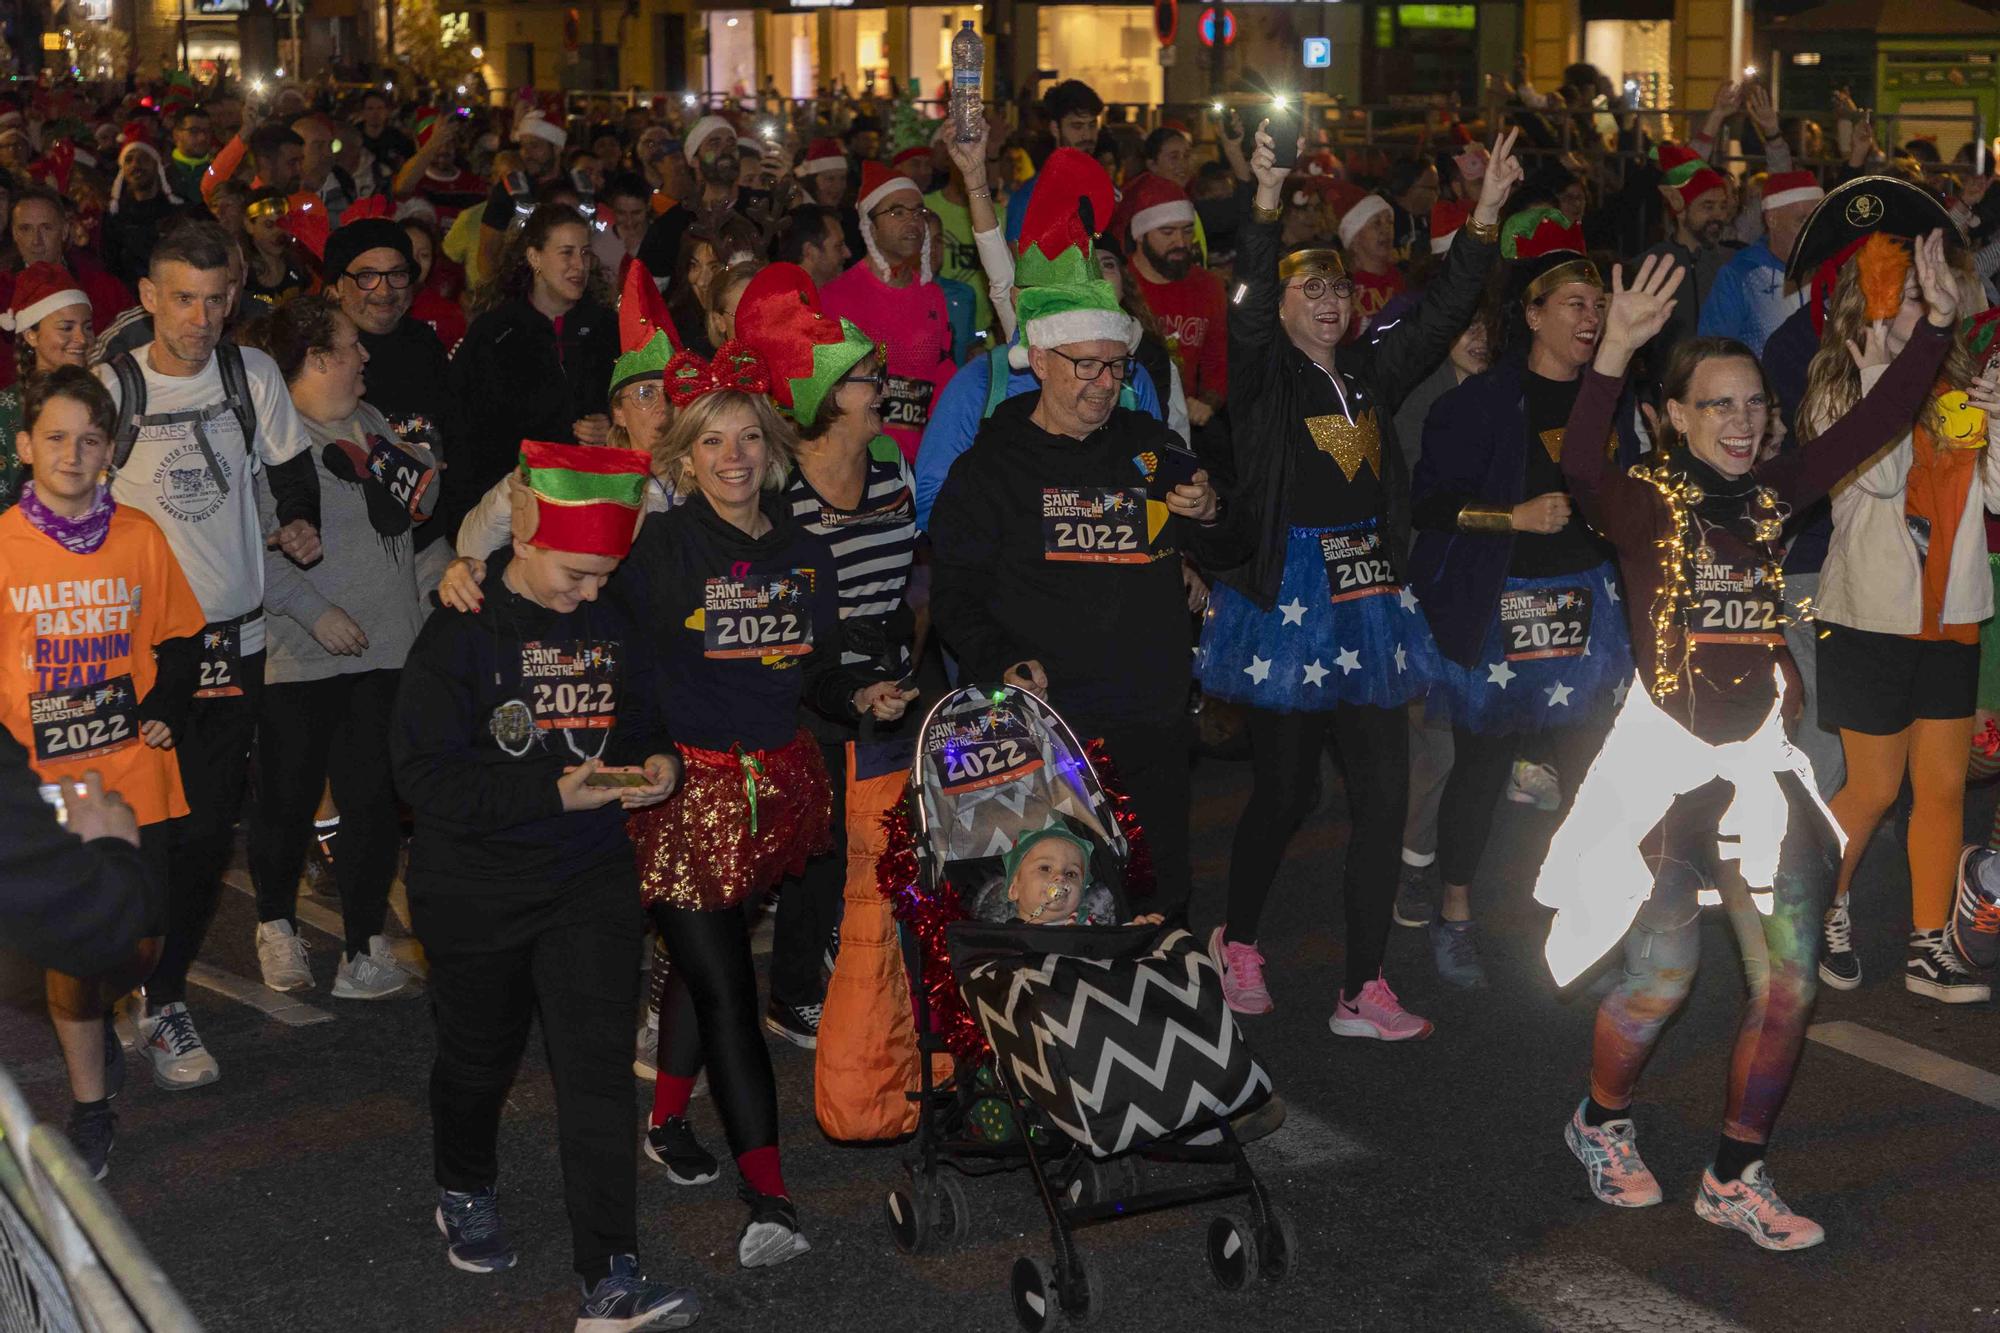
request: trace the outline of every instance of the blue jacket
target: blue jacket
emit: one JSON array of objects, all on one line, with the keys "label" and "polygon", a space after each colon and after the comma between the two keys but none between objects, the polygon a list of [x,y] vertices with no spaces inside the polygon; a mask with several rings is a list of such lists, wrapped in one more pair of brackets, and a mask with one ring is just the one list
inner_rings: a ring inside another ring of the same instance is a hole
[{"label": "blue jacket", "polygon": [[[985,418],[990,386],[990,357],[982,354],[965,363],[937,395],[915,460],[916,522],[920,530],[928,530],[931,508],[955,460],[969,449]],[[1164,414],[1153,382],[1142,366],[1136,366],[1130,383],[1136,408],[1164,421]],[[1010,370],[1004,397],[1009,398],[1039,389],[1039,383],[1030,370]]]},{"label": "blue jacket", "polygon": [[1786,319],[1805,304],[1804,292],[1785,292],[1784,265],[1770,249],[1766,238],[1760,238],[1733,257],[1717,275],[1700,311],[1698,334],[1736,338],[1762,358],[1769,338]]},{"label": "blue jacket", "polygon": [[[1457,514],[1467,504],[1514,506],[1525,499],[1528,434],[1523,382],[1526,361],[1517,354],[1490,370],[1471,377],[1439,398],[1426,420],[1421,451],[1412,478],[1412,524],[1417,531],[1409,562],[1409,583],[1418,596],[1440,652],[1458,663],[1471,665],[1485,645],[1511,561],[1513,535],[1470,534],[1457,531]],[[1636,408],[1629,392],[1621,398],[1615,418],[1619,468],[1639,461]]]}]

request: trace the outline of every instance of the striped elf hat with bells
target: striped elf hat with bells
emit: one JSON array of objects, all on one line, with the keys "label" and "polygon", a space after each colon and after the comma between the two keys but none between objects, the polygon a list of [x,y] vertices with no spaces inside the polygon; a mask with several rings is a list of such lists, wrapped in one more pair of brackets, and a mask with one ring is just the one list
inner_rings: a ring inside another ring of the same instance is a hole
[{"label": "striped elf hat with bells", "polygon": [[512,535],[518,540],[553,551],[623,559],[628,553],[643,515],[643,499],[650,476],[650,456],[647,452],[529,440],[523,442],[520,453],[520,475],[532,497],[532,505],[515,505],[512,516]]},{"label": "striped elf hat with bells", "polygon": [[1503,257],[1514,262],[1510,274],[1510,287],[1524,304],[1533,302],[1567,283],[1585,283],[1602,289],[1605,285],[1601,274],[1586,255],[1582,229],[1557,208],[1541,204],[1509,216],[1502,228],[1501,249]]},{"label": "striped elf hat with bells", "polygon": [[623,388],[639,379],[662,379],[671,360],[681,349],[675,328],[652,274],[644,263],[635,258],[628,265],[618,309],[621,354],[614,363],[609,392],[614,396]]},{"label": "striped elf hat with bells", "polygon": [[1051,154],[1036,181],[1019,237],[1015,281],[1019,291],[1016,306],[1022,344],[1010,350],[1009,361],[1016,370],[1028,367],[1027,347],[1052,347],[1081,341],[1118,340],[1134,351],[1140,338],[1139,324],[1121,309],[1116,291],[1104,280],[1092,256],[1092,238],[1112,217],[1114,194],[1108,173],[1093,157],[1079,150],[1062,148]]},{"label": "striped elf hat with bells", "polygon": [[812,424],[826,398],[836,391],[839,381],[876,349],[876,344],[850,321],[825,314],[811,277],[798,265],[781,262],[764,267],[751,280],[740,298],[736,316],[737,338],[755,351],[770,369],[772,400],[802,426]]}]

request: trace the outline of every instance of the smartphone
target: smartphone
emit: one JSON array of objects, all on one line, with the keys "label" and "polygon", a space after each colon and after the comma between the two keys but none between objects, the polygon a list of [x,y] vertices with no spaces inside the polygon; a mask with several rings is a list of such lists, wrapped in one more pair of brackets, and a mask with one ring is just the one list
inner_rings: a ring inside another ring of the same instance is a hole
[{"label": "smartphone", "polygon": [[1288,169],[1296,165],[1298,154],[1298,141],[1302,132],[1301,110],[1291,98],[1277,98],[1265,108],[1263,114],[1269,121],[1268,132],[1272,138],[1274,149],[1274,165]]},{"label": "smartphone", "polygon": [[505,181],[505,186],[509,194],[517,198],[525,197],[531,195],[531,188],[529,180],[525,172],[521,171],[515,171],[507,174]]},{"label": "smartphone", "polygon": [[1157,450],[1157,464],[1148,481],[1148,494],[1151,499],[1163,501],[1176,486],[1191,483],[1196,473],[1202,470],[1202,463],[1193,452],[1171,446],[1164,446]]},{"label": "smartphone", "polygon": [[625,768],[600,769],[586,778],[584,786],[592,788],[637,788],[651,785],[651,781],[642,770]]}]

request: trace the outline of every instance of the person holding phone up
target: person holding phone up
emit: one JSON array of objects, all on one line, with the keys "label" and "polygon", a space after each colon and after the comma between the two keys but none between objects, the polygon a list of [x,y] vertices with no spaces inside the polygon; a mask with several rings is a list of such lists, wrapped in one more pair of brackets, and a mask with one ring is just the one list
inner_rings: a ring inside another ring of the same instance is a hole
[{"label": "person holding phone up", "polygon": [[1415,597],[1402,585],[1410,502],[1405,456],[1394,437],[1393,413],[1471,322],[1498,252],[1500,209],[1522,173],[1509,131],[1495,145],[1476,209],[1414,313],[1372,343],[1343,344],[1357,313],[1355,287],[1337,251],[1309,248],[1279,258],[1284,178],[1267,121],[1258,131],[1251,164],[1258,181],[1251,220],[1241,232],[1230,332],[1230,409],[1238,442],[1239,516],[1254,549],[1240,565],[1220,570],[1202,637],[1198,670],[1204,693],[1249,705],[1255,787],[1233,844],[1227,919],[1209,940],[1232,1009],[1251,1014],[1272,1009],[1256,939],[1260,915],[1286,845],[1312,802],[1322,749],[1334,745],[1348,768],[1353,833],[1345,868],[1346,974],[1331,1024],[1337,1034],[1400,1041],[1429,1035],[1431,1024],[1403,1010],[1380,973],[1390,926],[1409,776],[1405,706],[1435,675],[1436,654]]}]

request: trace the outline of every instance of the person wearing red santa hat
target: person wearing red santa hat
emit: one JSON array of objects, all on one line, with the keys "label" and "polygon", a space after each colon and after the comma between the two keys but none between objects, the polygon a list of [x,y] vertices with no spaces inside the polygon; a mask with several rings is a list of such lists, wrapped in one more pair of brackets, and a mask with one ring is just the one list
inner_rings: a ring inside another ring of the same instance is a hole
[{"label": "person wearing red santa hat", "polygon": [[1675,267],[1687,271],[1669,321],[1646,349],[1645,359],[1658,379],[1676,345],[1697,334],[1702,307],[1708,295],[1708,284],[1703,280],[1701,255],[1720,246],[1733,217],[1726,180],[1690,148],[1673,142],[1657,145],[1653,158],[1663,177],[1659,188],[1666,202],[1671,226],[1669,238],[1647,249],[1634,263],[1655,255],[1666,256]]},{"label": "person wearing red santa hat", "polygon": [[1403,276],[1395,263],[1393,206],[1381,195],[1369,194],[1352,204],[1341,217],[1338,230],[1342,248],[1346,254],[1348,275],[1355,285],[1357,328],[1365,328],[1406,286]]},{"label": "person wearing red santa hat", "polygon": [[[40,262],[29,267],[15,281],[11,308],[0,316],[0,328],[14,333],[20,378],[65,365],[85,366],[91,342],[91,314],[88,300],[69,273],[58,265]],[[23,399],[19,383],[0,392],[0,511],[11,506],[18,497],[19,483],[27,477],[15,451],[17,434],[22,428]]]},{"label": "person wearing red santa hat", "polygon": [[127,125],[126,142],[118,157],[119,172],[112,186],[103,231],[104,255],[108,266],[121,281],[133,285],[145,273],[153,242],[161,225],[184,210],[185,201],[173,189],[158,149],[137,134],[138,125]]},{"label": "person wearing red santa hat", "polygon": [[1227,400],[1227,306],[1221,281],[1197,262],[1195,209],[1183,188],[1164,175],[1146,174],[1129,193],[1132,275],[1139,293],[1180,364],[1191,426],[1200,429]]},{"label": "person wearing red santa hat", "polygon": [[719,115],[704,115],[688,129],[681,148],[698,181],[698,193],[682,200],[651,223],[637,256],[656,275],[672,275],[678,270],[684,234],[699,219],[711,219],[728,209],[749,218],[755,210],[769,207],[770,192],[746,188],[741,181],[745,162],[738,150],[738,135],[730,121]]},{"label": "person wearing red santa hat", "polygon": [[888,387],[883,407],[884,429],[897,443],[906,460],[913,460],[937,393],[954,373],[948,306],[944,291],[935,280],[924,201],[916,182],[873,161],[864,162],[858,211],[866,257],[825,287],[822,296],[825,309],[832,317],[848,319],[887,350]]},{"label": "person wearing red santa hat", "polygon": [[[90,302],[93,327],[106,328],[124,311],[137,304],[130,289],[104,268],[90,250],[66,247],[72,212],[68,201],[48,186],[32,185],[17,192],[8,227],[19,259],[14,271],[0,274],[0,307],[12,308],[14,285],[22,272],[40,262],[67,269]],[[15,383],[19,369],[12,358],[0,357],[0,388]]]},{"label": "person wearing red santa hat", "polygon": [[927,144],[908,147],[895,154],[890,163],[891,169],[907,175],[916,182],[921,192],[928,192],[932,185],[934,177],[934,163],[931,146]]},{"label": "person wearing red santa hat", "polygon": [[843,147],[837,139],[819,137],[810,143],[805,158],[795,171],[806,185],[812,201],[826,207],[840,207],[845,199],[849,177],[849,163]]},{"label": "person wearing red santa hat", "polygon": [[1805,289],[1786,290],[1785,269],[1803,226],[1824,193],[1812,171],[1798,170],[1771,173],[1765,179],[1761,210],[1766,233],[1737,253],[1717,274],[1702,309],[1698,325],[1698,334],[1736,338],[1761,357],[1766,343],[1780,325],[1806,302]]}]

